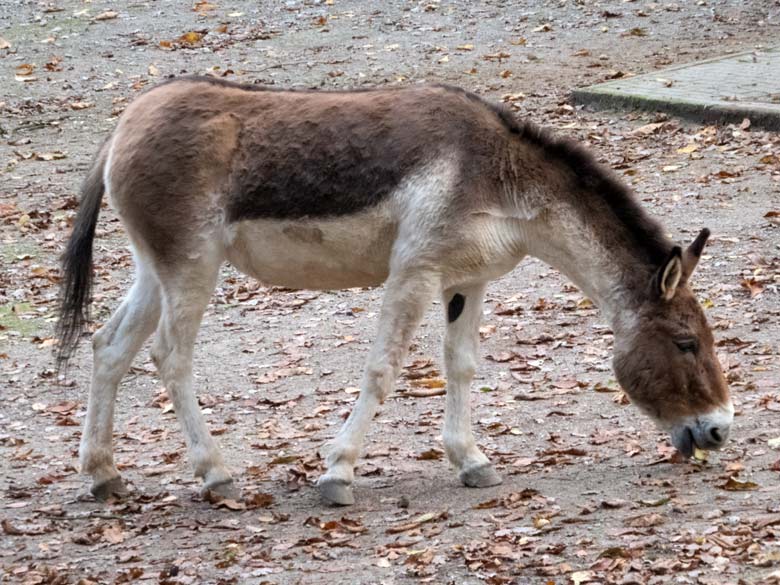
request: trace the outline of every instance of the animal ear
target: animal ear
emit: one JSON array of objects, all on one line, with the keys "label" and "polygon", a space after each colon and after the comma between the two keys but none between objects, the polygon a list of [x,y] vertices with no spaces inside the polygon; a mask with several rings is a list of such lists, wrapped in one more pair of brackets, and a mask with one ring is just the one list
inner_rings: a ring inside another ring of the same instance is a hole
[{"label": "animal ear", "polygon": [[675,246],[672,250],[667,259],[658,270],[654,279],[654,287],[658,295],[663,299],[667,301],[672,299],[682,278],[683,273],[682,250],[679,246]]},{"label": "animal ear", "polygon": [[690,276],[696,267],[703,250],[710,235],[710,229],[704,228],[689,247],[684,252],[682,260],[683,266],[683,281],[687,281]]}]

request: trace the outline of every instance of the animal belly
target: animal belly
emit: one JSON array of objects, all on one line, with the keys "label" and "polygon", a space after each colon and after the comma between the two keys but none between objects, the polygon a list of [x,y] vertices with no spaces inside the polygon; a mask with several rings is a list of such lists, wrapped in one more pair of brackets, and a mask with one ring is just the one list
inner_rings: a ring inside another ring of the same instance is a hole
[{"label": "animal belly", "polygon": [[277,220],[251,220],[239,222],[230,226],[228,260],[240,270],[266,284],[301,289],[337,289],[379,285],[387,278],[391,252],[397,229],[396,225],[385,212],[373,211],[352,216],[329,219]]}]

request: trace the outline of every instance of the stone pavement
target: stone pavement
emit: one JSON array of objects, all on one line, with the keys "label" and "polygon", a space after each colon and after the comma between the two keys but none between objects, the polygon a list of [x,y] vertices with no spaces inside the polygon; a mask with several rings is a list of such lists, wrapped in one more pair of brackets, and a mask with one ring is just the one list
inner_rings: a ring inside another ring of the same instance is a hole
[{"label": "stone pavement", "polygon": [[723,57],[671,68],[643,75],[613,81],[572,91],[575,102],[602,108],[635,108],[665,112],[699,122],[714,123],[735,123],[749,117],[752,125],[780,131],[780,46],[767,49]]}]

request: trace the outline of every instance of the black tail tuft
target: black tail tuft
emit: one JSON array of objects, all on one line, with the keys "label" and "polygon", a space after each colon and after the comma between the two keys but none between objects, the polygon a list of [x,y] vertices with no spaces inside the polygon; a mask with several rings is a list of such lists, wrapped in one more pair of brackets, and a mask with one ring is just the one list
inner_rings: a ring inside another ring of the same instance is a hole
[{"label": "black tail tuft", "polygon": [[85,324],[89,319],[93,273],[92,251],[95,229],[105,188],[103,180],[103,171],[106,159],[106,144],[97,156],[82,187],[82,196],[72,233],[62,258],[62,280],[60,288],[60,296],[59,319],[56,330],[56,335],[59,341],[57,356],[57,370],[64,370],[77,345]]}]

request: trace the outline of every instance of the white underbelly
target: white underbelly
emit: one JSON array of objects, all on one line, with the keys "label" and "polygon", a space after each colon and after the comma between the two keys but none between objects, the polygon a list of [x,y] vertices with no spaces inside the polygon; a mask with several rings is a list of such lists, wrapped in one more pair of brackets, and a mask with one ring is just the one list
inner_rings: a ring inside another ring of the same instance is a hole
[{"label": "white underbelly", "polygon": [[265,219],[241,221],[229,226],[227,259],[241,271],[256,278],[265,284],[303,289],[338,289],[379,285],[387,278],[392,247],[396,237],[397,227],[388,210],[381,207],[358,214],[327,219],[278,220]]}]

